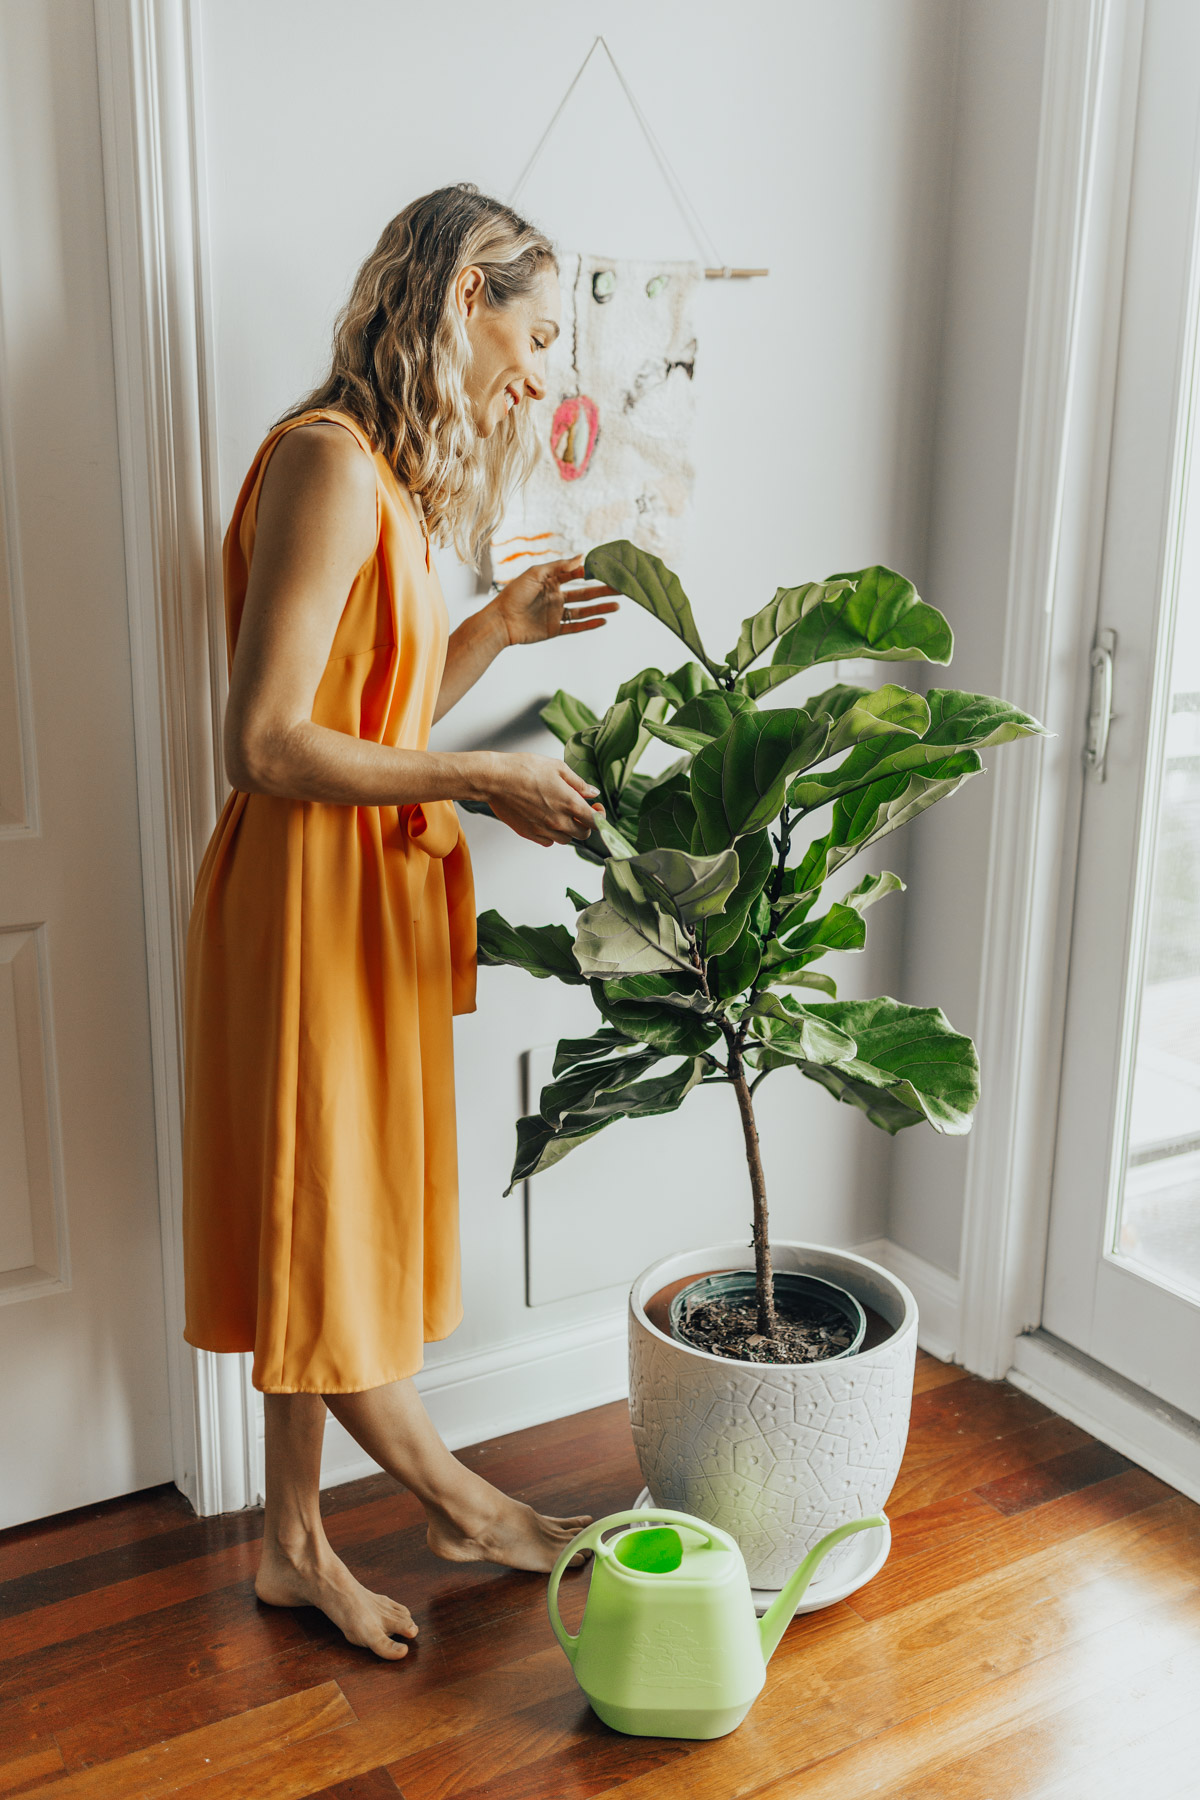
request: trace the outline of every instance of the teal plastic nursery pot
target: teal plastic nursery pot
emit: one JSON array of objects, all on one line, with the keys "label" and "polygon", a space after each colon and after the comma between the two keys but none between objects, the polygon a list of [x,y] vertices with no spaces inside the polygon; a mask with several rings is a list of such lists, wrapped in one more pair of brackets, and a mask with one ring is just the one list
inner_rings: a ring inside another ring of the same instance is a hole
[{"label": "teal plastic nursery pot", "polygon": [[[846,1348],[820,1361],[831,1362],[853,1355],[858,1351],[866,1335],[867,1319],[862,1305],[845,1287],[815,1276],[786,1270],[775,1272],[773,1285],[777,1309],[783,1318],[802,1318],[824,1314],[849,1326],[852,1340]],[[690,1341],[682,1329],[689,1308],[717,1298],[742,1302],[755,1299],[756,1283],[754,1271],[733,1270],[728,1272],[707,1274],[680,1290],[671,1301],[668,1314],[672,1337],[685,1344]]]}]

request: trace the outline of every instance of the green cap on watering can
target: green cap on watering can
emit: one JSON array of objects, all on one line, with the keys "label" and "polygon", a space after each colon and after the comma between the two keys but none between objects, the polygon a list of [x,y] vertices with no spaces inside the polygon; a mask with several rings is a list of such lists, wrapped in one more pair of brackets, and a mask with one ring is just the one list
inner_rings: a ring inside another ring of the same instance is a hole
[{"label": "green cap on watering can", "polygon": [[[551,1623],[590,1705],[603,1722],[627,1734],[699,1739],[723,1736],[740,1725],[764,1684],[766,1665],[821,1559],[833,1546],[854,1532],[887,1524],[882,1514],[838,1526],[812,1549],[760,1621],[757,1617],[741,1551],[729,1533],[690,1514],[652,1508],[615,1513],[594,1522],[565,1548],[551,1575],[547,1598]],[[559,1583],[571,1556],[587,1548],[595,1552],[584,1618],[577,1636],[567,1633],[556,1606]],[[632,1527],[605,1543],[605,1534],[622,1525]]]}]

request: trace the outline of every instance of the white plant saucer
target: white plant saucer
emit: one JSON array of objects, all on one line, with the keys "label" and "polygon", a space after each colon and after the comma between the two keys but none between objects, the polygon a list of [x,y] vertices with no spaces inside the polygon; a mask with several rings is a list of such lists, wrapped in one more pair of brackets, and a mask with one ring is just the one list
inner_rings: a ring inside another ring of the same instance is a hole
[{"label": "white plant saucer", "polygon": [[[843,1600],[868,1583],[882,1568],[890,1552],[891,1544],[890,1527],[886,1525],[858,1532],[846,1542],[845,1554],[839,1565],[828,1576],[819,1568],[796,1608],[794,1616],[814,1612]],[[777,1597],[780,1589],[751,1588],[756,1615],[762,1616]],[[633,1509],[650,1509],[653,1505],[648,1488],[644,1487],[633,1503]]]}]

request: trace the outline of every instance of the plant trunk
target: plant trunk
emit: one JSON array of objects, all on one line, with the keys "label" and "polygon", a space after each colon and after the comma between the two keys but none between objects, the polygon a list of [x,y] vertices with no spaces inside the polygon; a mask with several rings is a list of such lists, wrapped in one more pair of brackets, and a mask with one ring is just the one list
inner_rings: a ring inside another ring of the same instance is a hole
[{"label": "plant trunk", "polygon": [[740,1051],[735,1038],[728,1038],[728,1067],[740,1111],[753,1199],[753,1245],[755,1253],[757,1315],[757,1330],[764,1336],[775,1339],[778,1328],[774,1292],[765,1183],[751,1093]]}]

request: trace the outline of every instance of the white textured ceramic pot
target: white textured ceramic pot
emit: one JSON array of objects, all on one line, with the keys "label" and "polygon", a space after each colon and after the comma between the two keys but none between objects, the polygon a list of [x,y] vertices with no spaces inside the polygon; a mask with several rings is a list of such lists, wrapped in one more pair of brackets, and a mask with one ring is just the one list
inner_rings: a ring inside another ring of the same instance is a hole
[{"label": "white textured ceramic pot", "polygon": [[885,1342],[847,1359],[813,1364],[761,1365],[732,1362],[674,1340],[650,1320],[645,1307],[663,1289],[709,1271],[753,1267],[753,1251],[743,1242],[686,1252],[657,1263],[640,1275],[630,1294],[630,1408],[634,1441],[645,1481],[655,1504],[695,1514],[727,1530],[742,1547],[753,1587],[779,1588],[817,1540],[842,1522],[882,1509],[898,1472],[907,1437],[916,1350],[917,1310],[911,1291],[882,1267],[858,1255],[821,1246],[784,1242],[771,1245],[775,1268],[812,1274],[840,1283],[893,1327]]}]

